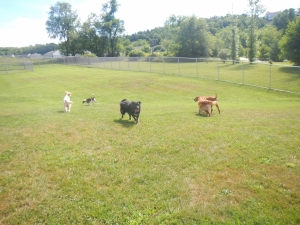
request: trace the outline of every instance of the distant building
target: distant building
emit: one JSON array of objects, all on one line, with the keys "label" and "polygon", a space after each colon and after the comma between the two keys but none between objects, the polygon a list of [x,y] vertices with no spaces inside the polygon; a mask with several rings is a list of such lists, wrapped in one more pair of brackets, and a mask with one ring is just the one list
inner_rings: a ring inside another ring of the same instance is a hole
[{"label": "distant building", "polygon": [[46,54],[43,55],[43,57],[50,58],[58,58],[62,57],[62,56],[59,50],[54,50],[56,51],[51,51],[46,53]]},{"label": "distant building", "polygon": [[277,16],[280,12],[281,11],[276,11],[278,12],[267,12],[265,16],[266,20],[269,21],[273,20],[273,18]]},{"label": "distant building", "polygon": [[28,53],[27,58],[34,59],[38,58],[42,58],[42,55],[37,53],[33,53],[35,54],[29,54]]}]

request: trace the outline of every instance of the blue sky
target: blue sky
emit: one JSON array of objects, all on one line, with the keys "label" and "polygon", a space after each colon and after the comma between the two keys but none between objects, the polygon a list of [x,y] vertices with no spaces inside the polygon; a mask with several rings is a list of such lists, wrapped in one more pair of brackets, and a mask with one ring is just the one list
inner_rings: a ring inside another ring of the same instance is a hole
[{"label": "blue sky", "polygon": [[[194,15],[198,17],[205,18],[216,16],[223,16],[229,13],[240,14],[245,13],[248,9],[248,0],[183,0],[179,1],[171,0],[117,0],[120,5],[116,17],[124,21],[127,34],[131,34],[136,32],[163,26],[168,17],[172,15],[181,16],[189,16]],[[45,24],[48,18],[48,14],[51,6],[55,5],[58,0],[0,0],[0,47],[23,47],[31,45],[51,43],[52,42],[57,43],[60,41],[53,39],[49,39],[46,30]],[[70,3],[73,11],[77,11],[78,15],[82,22],[86,20],[88,15],[92,13],[100,14],[102,8],[102,4],[108,2],[108,0],[59,0]],[[273,0],[261,0],[261,2],[270,12],[279,11],[291,8],[300,8],[300,3],[294,0],[275,1]]]}]

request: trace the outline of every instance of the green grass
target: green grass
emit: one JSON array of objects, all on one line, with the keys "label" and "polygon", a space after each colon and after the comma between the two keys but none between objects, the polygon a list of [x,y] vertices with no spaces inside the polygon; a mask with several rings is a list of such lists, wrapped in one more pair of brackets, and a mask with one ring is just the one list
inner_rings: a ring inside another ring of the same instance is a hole
[{"label": "green grass", "polygon": [[[209,79],[229,82],[246,85],[262,87],[267,89],[282,90],[300,94],[300,71],[299,67],[292,67],[290,63],[285,62],[273,64],[271,66],[267,63],[259,63],[249,64],[248,62],[244,62],[233,64],[229,62],[224,63],[213,59],[207,61],[203,59],[199,59],[183,58],[151,58],[152,62],[149,62],[148,58],[141,58],[140,61],[136,58],[118,58],[118,61],[114,58],[91,58],[89,66],[91,67],[95,67],[107,69],[107,68],[121,70],[139,71],[178,75],[182,75],[192,77],[199,77]],[[130,60],[128,61],[121,61],[123,60]],[[89,61],[86,58],[85,61]]]},{"label": "green grass", "polygon": [[[196,78],[152,73],[63,66],[37,69],[33,72],[0,75],[0,224],[273,224],[300,224],[300,218],[300,140],[300,95],[292,94],[246,86]],[[214,110],[212,118],[199,115],[197,105],[192,99],[197,95],[213,95],[217,93],[221,114]],[[126,116],[122,121],[118,103],[124,98],[142,101],[140,121],[137,125]],[[62,101],[65,90],[71,91],[73,104],[71,113],[63,114]],[[81,103],[82,99],[90,96],[94,93],[99,104],[88,106]],[[288,80],[281,85],[290,85]]]}]

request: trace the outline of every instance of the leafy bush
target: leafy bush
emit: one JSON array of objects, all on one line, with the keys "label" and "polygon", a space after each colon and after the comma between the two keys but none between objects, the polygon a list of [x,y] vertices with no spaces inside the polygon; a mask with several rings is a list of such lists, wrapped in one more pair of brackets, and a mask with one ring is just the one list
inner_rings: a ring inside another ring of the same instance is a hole
[{"label": "leafy bush", "polygon": [[147,55],[143,52],[144,51],[139,50],[133,50],[129,52],[128,56],[131,57],[143,57]]},{"label": "leafy bush", "polygon": [[128,56],[131,51],[134,50],[134,46],[132,45],[128,45],[127,47],[126,45],[125,51],[125,55]]},{"label": "leafy bush", "polygon": [[229,58],[230,54],[230,50],[228,49],[221,49],[219,53],[219,55],[220,59],[224,60],[224,62]]}]

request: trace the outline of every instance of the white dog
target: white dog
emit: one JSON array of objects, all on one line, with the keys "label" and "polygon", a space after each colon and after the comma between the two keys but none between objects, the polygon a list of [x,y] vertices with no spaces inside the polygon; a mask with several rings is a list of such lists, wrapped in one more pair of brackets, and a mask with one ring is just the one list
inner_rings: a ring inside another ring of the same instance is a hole
[{"label": "white dog", "polygon": [[66,94],[64,98],[63,99],[64,112],[67,113],[65,112],[70,112],[71,106],[73,102],[70,100],[71,94],[71,92],[66,91],[65,94]]}]

